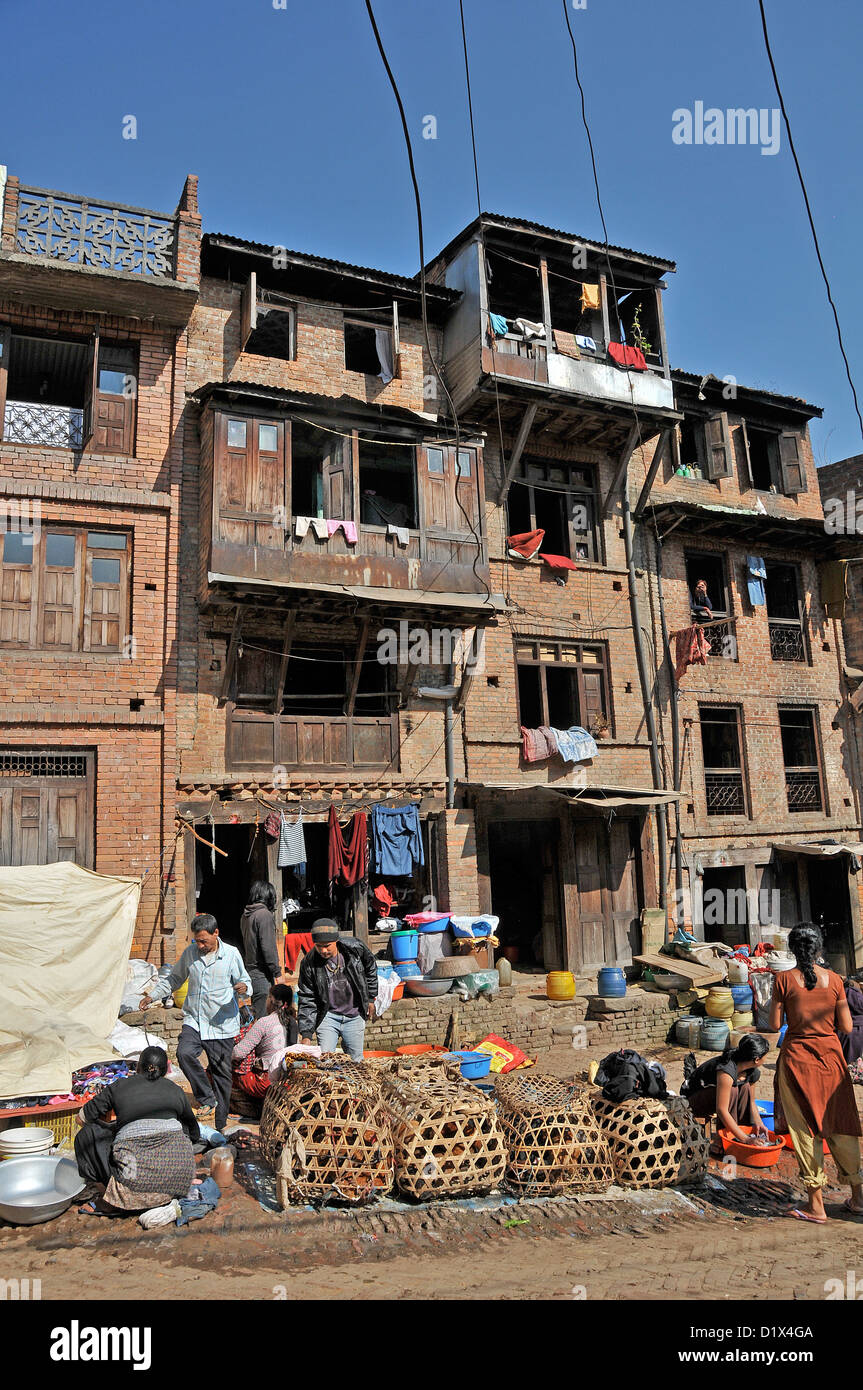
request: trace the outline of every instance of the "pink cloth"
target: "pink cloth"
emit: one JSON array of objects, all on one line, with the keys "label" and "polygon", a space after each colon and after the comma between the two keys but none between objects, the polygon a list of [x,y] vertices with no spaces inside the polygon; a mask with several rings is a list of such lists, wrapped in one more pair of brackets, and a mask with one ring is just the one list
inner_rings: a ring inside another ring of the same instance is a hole
[{"label": "pink cloth", "polygon": [[558,751],[557,742],[552,731],[549,726],[541,726],[537,729],[528,729],[521,725],[523,755],[526,762],[543,761],[555,755]]},{"label": "pink cloth", "polygon": [[356,523],[352,521],[342,520],[327,520],[327,531],[328,537],[331,537],[342,527],[348,544],[357,544],[358,536]]},{"label": "pink cloth", "polygon": [[232,1050],[232,1061],[240,1061],[254,1050],[268,1072],[280,1058],[286,1049],[285,1031],[276,1014],[267,1014],[256,1020]]}]

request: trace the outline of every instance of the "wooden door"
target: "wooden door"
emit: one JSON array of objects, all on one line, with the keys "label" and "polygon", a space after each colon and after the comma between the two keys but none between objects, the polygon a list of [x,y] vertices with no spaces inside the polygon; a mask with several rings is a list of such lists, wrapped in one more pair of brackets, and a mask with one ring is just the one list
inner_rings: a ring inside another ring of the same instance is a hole
[{"label": "wooden door", "polygon": [[26,865],[70,861],[93,868],[93,756],[60,750],[51,754],[10,751],[0,754],[0,865]]},{"label": "wooden door", "polygon": [[614,821],[610,831],[599,818],[574,821],[575,866],[577,897],[577,921],[569,926],[570,953],[577,968],[583,965],[630,965],[634,953],[640,946],[640,901],[637,854],[629,820]]},{"label": "wooden door", "polygon": [[570,952],[576,966],[605,962],[604,902],[603,885],[603,824],[598,820],[576,821],[574,828],[577,888],[578,892],[578,921],[567,926]]},{"label": "wooden door", "polygon": [[606,884],[607,906],[605,943],[608,961],[618,964],[631,964],[634,951],[638,950],[640,943],[638,934],[640,925],[637,877],[637,861],[631,833],[632,822],[624,820],[613,821],[608,837],[608,853],[606,861]]}]

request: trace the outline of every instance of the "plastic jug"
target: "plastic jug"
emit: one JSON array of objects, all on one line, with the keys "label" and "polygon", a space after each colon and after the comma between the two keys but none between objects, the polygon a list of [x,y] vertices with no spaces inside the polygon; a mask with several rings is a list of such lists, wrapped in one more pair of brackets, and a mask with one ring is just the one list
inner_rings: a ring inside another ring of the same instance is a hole
[{"label": "plastic jug", "polygon": [[232,1149],[228,1147],[221,1147],[212,1151],[210,1158],[210,1174],[222,1192],[232,1185],[234,1174],[234,1154]]}]

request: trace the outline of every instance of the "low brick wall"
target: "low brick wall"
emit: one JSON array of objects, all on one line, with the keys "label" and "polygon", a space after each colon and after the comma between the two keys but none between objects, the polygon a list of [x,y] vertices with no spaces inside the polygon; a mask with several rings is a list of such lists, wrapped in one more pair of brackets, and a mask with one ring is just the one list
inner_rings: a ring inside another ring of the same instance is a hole
[{"label": "low brick wall", "polygon": [[589,1043],[591,1047],[607,1042],[609,1048],[630,1047],[636,1050],[644,1050],[673,1039],[672,1030],[677,1020],[687,1012],[686,1008],[678,1006],[676,996],[659,992],[655,993],[642,990],[630,990],[622,999],[609,999],[593,995],[588,1001],[587,1015],[589,1035]]}]

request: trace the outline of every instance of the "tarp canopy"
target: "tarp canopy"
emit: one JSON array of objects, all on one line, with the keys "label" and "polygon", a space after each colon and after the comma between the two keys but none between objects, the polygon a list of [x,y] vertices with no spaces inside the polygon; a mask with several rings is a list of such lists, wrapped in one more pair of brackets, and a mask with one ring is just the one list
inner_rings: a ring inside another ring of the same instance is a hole
[{"label": "tarp canopy", "polygon": [[118,1055],[107,1039],[117,1020],[140,896],[140,885],[137,879],[98,875],[67,861],[47,865],[0,868],[0,1099],[67,1092],[75,1069]]},{"label": "tarp canopy", "polygon": [[679,801],[681,795],[677,792],[635,787],[625,788],[607,785],[588,786],[584,787],[508,781],[488,781],[480,783],[460,780],[459,784],[475,792],[490,791],[501,791],[516,792],[533,796],[539,792],[563,797],[577,804],[597,810],[608,810],[626,807],[648,809],[653,806]]},{"label": "tarp canopy", "polygon": [[773,848],[779,852],[791,854],[799,854],[815,857],[833,857],[844,854],[851,856],[863,856],[863,843],[852,841],[842,843],[836,842],[804,842],[774,843]]}]

